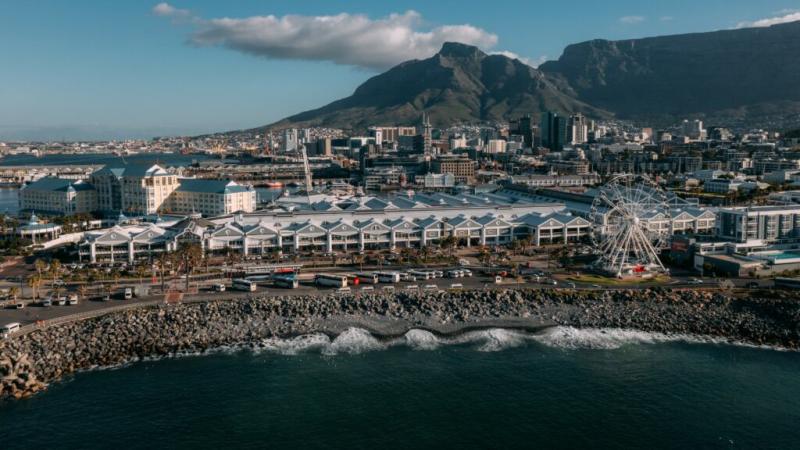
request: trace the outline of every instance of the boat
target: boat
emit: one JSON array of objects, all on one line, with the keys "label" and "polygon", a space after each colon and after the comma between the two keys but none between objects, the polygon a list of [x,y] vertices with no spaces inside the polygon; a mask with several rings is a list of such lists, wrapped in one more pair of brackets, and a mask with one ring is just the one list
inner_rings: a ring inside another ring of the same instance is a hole
[{"label": "boat", "polygon": [[270,181],[265,183],[265,185],[269,188],[281,188],[283,187],[283,183],[278,181]]}]

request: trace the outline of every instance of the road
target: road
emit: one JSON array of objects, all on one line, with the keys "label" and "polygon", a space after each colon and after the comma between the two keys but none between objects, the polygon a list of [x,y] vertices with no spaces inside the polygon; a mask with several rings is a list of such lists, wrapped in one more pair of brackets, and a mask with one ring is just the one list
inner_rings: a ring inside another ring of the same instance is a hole
[{"label": "road", "polygon": [[[518,288],[545,289],[559,289],[566,288],[582,290],[643,289],[659,286],[674,288],[717,288],[718,283],[710,279],[704,279],[702,284],[698,284],[695,277],[674,277],[670,283],[641,283],[621,285],[601,286],[590,283],[573,283],[560,280],[556,286],[529,281],[519,282],[505,277],[500,284],[494,283],[494,277],[477,275],[455,279],[446,278],[412,282],[402,282],[395,284],[360,285],[351,287],[351,293],[357,294],[387,290],[401,291],[416,287],[421,290],[434,285],[437,290],[452,289],[457,282],[464,290]],[[57,318],[72,314],[91,312],[122,305],[159,302],[163,302],[164,296],[160,293],[126,300],[115,298],[109,301],[89,300],[81,300],[78,305],[45,307],[24,301],[28,305],[20,310],[10,306],[0,309],[0,325],[13,322],[18,322],[23,325]],[[305,273],[306,280],[302,281],[299,288],[292,290],[269,286],[267,282],[259,286],[257,293],[260,296],[277,296],[326,295],[336,291],[334,289],[315,286],[312,281],[307,279],[310,274]],[[224,279],[202,281],[191,285],[199,285],[198,293],[184,296],[184,301],[233,300],[247,296],[251,293],[229,290],[223,293],[215,292],[210,288]],[[771,287],[771,280],[760,280],[762,288]],[[183,287],[183,282],[175,279],[172,283],[173,288]],[[160,291],[159,284],[145,284],[150,289]],[[745,287],[744,280],[737,280],[736,287]],[[126,286],[135,286],[137,283],[122,283]],[[566,274],[560,274],[558,278],[563,278]]]}]

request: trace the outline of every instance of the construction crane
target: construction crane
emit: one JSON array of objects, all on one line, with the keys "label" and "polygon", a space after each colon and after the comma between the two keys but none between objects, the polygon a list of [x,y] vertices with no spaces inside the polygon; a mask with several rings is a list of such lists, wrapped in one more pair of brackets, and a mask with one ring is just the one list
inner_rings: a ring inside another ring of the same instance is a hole
[{"label": "construction crane", "polygon": [[301,145],[301,153],[303,161],[304,168],[305,182],[306,192],[308,204],[311,204],[312,180],[312,176],[310,168],[309,162],[305,145]]}]

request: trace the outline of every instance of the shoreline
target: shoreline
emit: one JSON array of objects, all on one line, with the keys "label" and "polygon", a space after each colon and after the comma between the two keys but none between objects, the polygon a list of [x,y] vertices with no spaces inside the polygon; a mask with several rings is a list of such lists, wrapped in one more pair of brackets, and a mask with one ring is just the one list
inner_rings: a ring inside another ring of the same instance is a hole
[{"label": "shoreline", "polygon": [[0,398],[24,398],[46,389],[47,385],[75,372],[123,364],[144,359],[187,353],[200,353],[226,347],[258,348],[259,343],[271,338],[285,339],[310,334],[325,334],[331,342],[348,329],[358,328],[385,342],[401,338],[410,330],[422,330],[445,339],[475,331],[497,328],[522,331],[535,334],[556,326],[590,329],[634,330],[671,336],[690,336],[730,343],[791,350],[800,349],[800,302],[794,293],[761,292],[762,297],[737,298],[716,292],[653,290],[631,291],[541,291],[509,290],[426,293],[382,293],[360,296],[310,296],[250,297],[237,300],[221,300],[173,305],[151,304],[58,324],[0,341]]}]

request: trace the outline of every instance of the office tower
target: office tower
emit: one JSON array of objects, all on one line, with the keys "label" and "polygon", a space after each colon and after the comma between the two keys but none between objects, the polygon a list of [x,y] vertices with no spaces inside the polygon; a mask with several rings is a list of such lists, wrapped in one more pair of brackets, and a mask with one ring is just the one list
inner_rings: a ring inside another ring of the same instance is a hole
[{"label": "office tower", "polygon": [[560,151],[566,142],[567,134],[567,122],[566,118],[560,116],[556,113],[550,112],[544,112],[541,116],[540,129],[542,146],[548,148],[553,151]]}]

